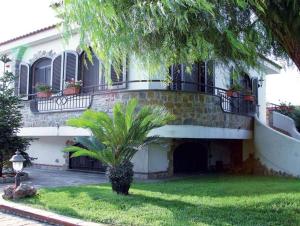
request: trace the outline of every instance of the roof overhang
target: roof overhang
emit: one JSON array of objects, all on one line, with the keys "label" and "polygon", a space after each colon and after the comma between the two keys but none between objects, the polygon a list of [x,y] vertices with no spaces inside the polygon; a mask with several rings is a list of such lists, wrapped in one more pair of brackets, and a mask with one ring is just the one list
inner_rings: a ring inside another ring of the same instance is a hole
[{"label": "roof overhang", "polygon": [[259,64],[262,70],[267,74],[279,74],[282,68],[280,65],[269,59],[264,56],[260,55],[259,60]]}]

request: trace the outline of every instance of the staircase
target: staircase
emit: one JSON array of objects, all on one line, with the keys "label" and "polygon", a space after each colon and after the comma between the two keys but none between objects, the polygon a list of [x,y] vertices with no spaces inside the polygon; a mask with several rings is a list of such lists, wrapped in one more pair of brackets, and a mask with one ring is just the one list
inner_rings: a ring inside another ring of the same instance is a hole
[{"label": "staircase", "polygon": [[269,169],[278,172],[296,177],[300,177],[300,135],[295,126],[294,121],[290,118],[277,112],[276,110],[277,106],[268,106],[267,113],[267,121],[268,125],[263,124],[256,116],[254,126],[254,138],[255,156],[259,159],[261,163]]},{"label": "staircase", "polygon": [[[279,132],[294,138],[300,140],[300,134],[297,129],[294,120],[291,118],[278,112],[278,111],[283,110],[289,111],[289,107],[287,106],[282,106],[274,104],[269,103],[267,106],[267,121],[268,125]],[[284,108],[286,109],[281,109]]]}]

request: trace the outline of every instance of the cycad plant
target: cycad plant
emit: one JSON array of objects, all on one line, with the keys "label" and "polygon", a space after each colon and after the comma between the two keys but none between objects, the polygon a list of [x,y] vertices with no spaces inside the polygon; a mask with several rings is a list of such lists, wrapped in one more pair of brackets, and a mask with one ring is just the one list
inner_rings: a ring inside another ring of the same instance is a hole
[{"label": "cycad plant", "polygon": [[112,118],[107,113],[90,110],[85,111],[79,118],[68,119],[67,124],[74,127],[91,129],[92,137],[80,137],[76,138],[76,142],[82,144],[79,146],[70,146],[63,149],[67,152],[72,152],[71,157],[86,156],[97,159],[107,165],[107,175],[112,185],[112,190],[120,194],[128,194],[129,189],[133,179],[133,165],[131,161],[135,153],[147,144],[154,141],[157,137],[149,137],[148,135],[151,130],[162,126],[174,119],[174,116],[167,111],[164,107],[156,106],[145,106],[139,109],[137,99],[131,99],[126,105],[119,103],[114,104]]}]

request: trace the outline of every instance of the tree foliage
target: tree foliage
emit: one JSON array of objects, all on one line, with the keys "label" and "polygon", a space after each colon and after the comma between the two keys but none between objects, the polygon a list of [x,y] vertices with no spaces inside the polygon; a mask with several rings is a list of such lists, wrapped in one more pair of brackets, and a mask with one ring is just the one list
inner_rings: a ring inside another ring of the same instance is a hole
[{"label": "tree foliage", "polygon": [[154,141],[157,137],[147,137],[151,130],[162,126],[174,119],[174,116],[167,111],[164,107],[154,106],[145,106],[139,109],[137,99],[131,99],[126,106],[120,103],[115,104],[113,110],[113,117],[104,112],[96,112],[92,110],[87,110],[78,118],[68,119],[67,124],[74,127],[89,129],[92,133],[91,137],[77,137],[75,142],[81,145],[70,146],[63,149],[67,152],[72,152],[71,157],[86,156],[96,159],[108,165],[107,173],[112,185],[113,190],[119,193],[127,194],[133,177],[133,166],[130,161],[136,152],[140,150],[147,144]]},{"label": "tree foliage", "polygon": [[15,76],[10,72],[6,68],[8,64],[11,60],[4,54],[0,59],[0,61],[3,63],[4,73],[0,78],[0,135],[0,176],[2,176],[2,170],[4,162],[8,160],[16,151],[20,151],[26,160],[25,164],[30,164],[30,159],[28,155],[25,151],[29,145],[31,139],[24,138],[16,136],[21,126],[22,120],[22,116],[20,111],[21,105],[20,106],[21,101],[19,97],[14,94],[14,86]]},{"label": "tree foliage", "polygon": [[136,55],[146,66],[158,68],[162,65],[167,67],[175,63],[191,63],[199,61],[212,59],[233,64],[237,69],[258,66],[258,58],[262,55],[272,55],[285,58],[290,57],[298,66],[294,48],[299,46],[299,30],[300,18],[299,14],[300,4],[298,0],[221,0],[151,0],[147,1],[111,0],[67,0],[62,4],[54,4],[53,7],[57,10],[58,16],[63,19],[63,27],[67,39],[74,29],[79,30],[81,47],[89,53],[89,45],[105,63],[120,63],[124,57],[130,54]]},{"label": "tree foliage", "polygon": [[115,104],[113,111],[113,119],[106,112],[96,112],[92,110],[87,110],[78,118],[69,119],[66,123],[70,126],[89,129],[93,135],[92,137],[79,137],[75,140],[86,148],[75,146],[70,146],[64,149],[68,152],[73,152],[72,157],[87,156],[97,159],[113,167],[132,159],[133,155],[145,145],[150,142],[152,142],[155,137],[147,137],[151,130],[160,127],[164,125],[174,118],[164,107],[159,107],[147,106],[143,107],[139,110],[137,110],[137,105],[138,103],[136,99],[131,99],[126,106],[120,103]]}]

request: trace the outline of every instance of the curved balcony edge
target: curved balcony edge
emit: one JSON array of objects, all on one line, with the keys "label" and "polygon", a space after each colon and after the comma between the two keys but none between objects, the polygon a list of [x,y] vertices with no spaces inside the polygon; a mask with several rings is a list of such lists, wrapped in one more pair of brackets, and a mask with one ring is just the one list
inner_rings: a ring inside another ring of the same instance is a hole
[{"label": "curved balcony edge", "polygon": [[[176,116],[176,120],[171,124],[176,125],[197,125],[211,127],[241,129],[252,130],[253,118],[248,115],[244,115],[232,112],[226,112],[223,107],[222,97],[214,95],[195,92],[164,90],[114,90],[92,95],[89,109],[111,113],[114,105],[117,102],[127,102],[129,99],[134,98],[138,99],[140,105],[163,105]],[[64,126],[67,119],[73,117],[78,117],[83,110],[67,111],[45,112],[44,114],[36,114],[30,110],[30,105],[31,101],[25,101],[22,111],[23,119],[23,126],[26,127]]]}]

